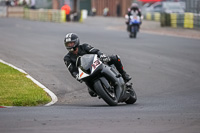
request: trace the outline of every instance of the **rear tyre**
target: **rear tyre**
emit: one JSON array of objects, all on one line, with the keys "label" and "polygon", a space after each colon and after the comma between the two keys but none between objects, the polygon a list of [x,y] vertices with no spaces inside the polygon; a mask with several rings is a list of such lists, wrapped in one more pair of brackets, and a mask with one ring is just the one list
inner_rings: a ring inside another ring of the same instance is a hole
[{"label": "rear tyre", "polygon": [[114,90],[113,92],[104,86],[103,83],[101,83],[98,79],[98,81],[94,83],[94,88],[96,92],[108,105],[112,106],[116,106],[118,103]]}]

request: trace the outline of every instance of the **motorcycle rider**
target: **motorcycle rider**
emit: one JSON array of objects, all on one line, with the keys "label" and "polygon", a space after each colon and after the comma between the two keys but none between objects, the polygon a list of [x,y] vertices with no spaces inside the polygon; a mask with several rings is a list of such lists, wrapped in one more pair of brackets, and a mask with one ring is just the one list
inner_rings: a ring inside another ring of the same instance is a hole
[{"label": "motorcycle rider", "polygon": [[129,10],[128,11],[126,15],[127,17],[127,22],[126,20],[127,27],[127,31],[130,31],[129,20],[130,22],[130,16],[134,14],[135,14],[140,17],[140,22],[141,22],[139,26],[139,27],[138,31],[140,28],[140,26],[142,22],[141,19],[142,21],[142,14],[140,9],[139,8],[138,4],[136,3],[132,3],[131,7],[127,9]]},{"label": "motorcycle rider", "polygon": [[[99,50],[95,48],[90,45],[85,43],[81,45],[79,45],[80,41],[78,35],[74,33],[69,33],[65,36],[64,41],[64,43],[67,50],[69,51],[67,55],[65,55],[64,60],[65,63],[68,69],[72,76],[78,80],[78,69],[76,65],[76,61],[78,57],[83,55],[86,54],[97,54],[100,59],[104,62],[107,62],[108,64],[109,65],[114,64],[117,69],[122,76],[125,82],[127,82],[132,79],[131,78],[124,70],[121,61],[120,57],[117,55],[107,56],[104,54]],[[90,96],[91,94],[89,90]]]}]

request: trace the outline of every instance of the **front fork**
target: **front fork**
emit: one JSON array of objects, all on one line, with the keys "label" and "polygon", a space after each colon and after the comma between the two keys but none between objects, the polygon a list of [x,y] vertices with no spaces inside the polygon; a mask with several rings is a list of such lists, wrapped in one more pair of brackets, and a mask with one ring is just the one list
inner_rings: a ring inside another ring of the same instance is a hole
[{"label": "front fork", "polygon": [[119,74],[115,68],[105,65],[104,68],[103,70],[102,68],[102,73],[106,78],[109,82],[110,80],[114,86],[115,90],[116,97],[118,101],[118,102],[122,102],[124,98],[124,97],[126,94],[126,90],[125,83],[122,77],[121,78],[121,74]]}]

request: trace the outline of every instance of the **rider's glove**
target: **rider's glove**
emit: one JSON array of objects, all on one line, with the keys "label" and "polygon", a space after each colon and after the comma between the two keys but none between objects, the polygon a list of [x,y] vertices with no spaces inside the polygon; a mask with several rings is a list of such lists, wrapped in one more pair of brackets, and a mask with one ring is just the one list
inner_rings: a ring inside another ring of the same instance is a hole
[{"label": "rider's glove", "polygon": [[104,54],[102,55],[100,55],[100,60],[103,62],[109,62],[110,61],[110,57],[108,57]]},{"label": "rider's glove", "polygon": [[76,75],[76,80],[80,82],[80,83],[84,82],[80,79],[79,78],[79,74]]}]

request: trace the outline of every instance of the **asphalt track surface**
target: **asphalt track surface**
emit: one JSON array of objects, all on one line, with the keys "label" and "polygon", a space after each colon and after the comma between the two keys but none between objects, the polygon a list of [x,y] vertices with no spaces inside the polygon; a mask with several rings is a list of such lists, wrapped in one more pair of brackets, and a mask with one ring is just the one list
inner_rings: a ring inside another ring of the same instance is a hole
[{"label": "asphalt track surface", "polygon": [[[24,70],[30,75],[47,87],[58,96],[58,101],[55,105],[48,107],[24,107],[0,108],[0,132],[3,133],[92,133],[119,133],[123,132],[140,133],[199,133],[200,129],[200,43],[200,39],[193,39],[145,33],[140,32],[137,39],[129,39],[127,31],[114,28],[123,25],[121,19],[113,18],[108,19],[99,17],[101,18],[91,18],[83,23],[56,23],[31,21],[19,19],[0,18],[0,59],[12,64]],[[138,101],[133,105],[120,104],[116,107],[110,107],[101,99],[90,97],[84,84],[81,84],[71,77],[63,61],[63,57],[67,52],[63,44],[65,33],[74,32],[78,34],[82,43],[88,43],[95,47],[100,49],[106,54],[117,54],[120,56],[125,69],[133,78],[134,88],[138,96]]]}]

